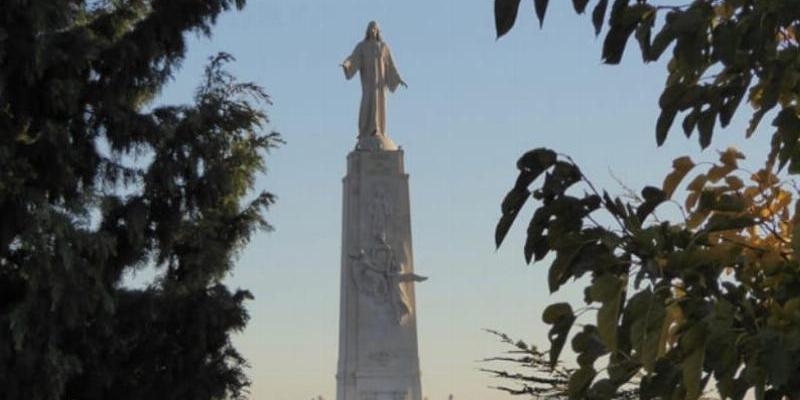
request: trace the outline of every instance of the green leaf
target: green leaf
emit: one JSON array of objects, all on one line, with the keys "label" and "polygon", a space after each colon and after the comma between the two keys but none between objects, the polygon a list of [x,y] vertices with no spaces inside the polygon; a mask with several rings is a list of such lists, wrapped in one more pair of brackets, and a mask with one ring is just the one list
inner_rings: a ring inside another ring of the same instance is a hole
[{"label": "green leaf", "polygon": [[514,25],[517,17],[520,0],[495,0],[494,8],[495,16],[495,21],[497,36],[499,38],[507,33]]},{"label": "green leaf", "polygon": [[587,252],[588,254],[584,255],[584,249],[588,248],[590,244],[584,243],[579,243],[573,250],[559,249],[556,257],[548,272],[548,285],[550,293],[556,292],[562,284],[566,283],[569,278],[583,270],[588,269],[587,266],[593,265],[593,253]]},{"label": "green leaf", "polygon": [[690,400],[695,400],[699,398],[702,393],[703,385],[701,380],[701,376],[706,343],[706,330],[702,324],[696,324],[687,330],[681,339],[680,344],[683,350],[687,352],[681,363],[683,383],[686,393],[685,399]]},{"label": "green leaf", "polygon": [[750,216],[739,216],[733,217],[721,214],[713,214],[710,218],[704,228],[707,232],[712,232],[728,230],[740,230],[757,224],[758,222],[756,219]]},{"label": "green leaf", "polygon": [[534,0],[535,10],[538,19],[540,24],[540,29],[543,25],[543,22],[548,4],[549,0]]},{"label": "green leaf", "polygon": [[574,316],[572,306],[568,303],[555,303],[547,306],[542,315],[542,321],[547,324],[551,325],[556,323],[560,320],[565,317]]},{"label": "green leaf", "polygon": [[715,118],[716,114],[715,110],[712,108],[702,112],[701,111],[698,121],[697,125],[699,133],[699,142],[702,149],[706,148],[710,145],[712,136]]},{"label": "green leaf", "polygon": [[663,299],[655,294],[648,288],[631,297],[625,309],[623,319],[623,326],[629,327],[630,344],[638,356],[638,360],[647,371],[652,371],[659,352],[659,345],[666,312]]},{"label": "green leaf", "polygon": [[571,275],[570,266],[574,258],[577,258],[577,253],[566,255],[560,252],[550,267],[548,273],[548,287],[551,294],[556,292],[560,287],[564,283],[568,280]]},{"label": "green leaf", "polygon": [[737,50],[741,41],[741,36],[738,31],[736,22],[728,21],[723,23],[718,24],[713,33],[713,42],[714,56],[720,60],[725,65],[730,65],[734,63]]},{"label": "green leaf", "polygon": [[682,126],[683,131],[686,137],[689,138],[692,132],[697,125],[698,120],[700,116],[701,109],[699,107],[695,107],[692,111],[687,114],[683,121]]},{"label": "green leaf", "polygon": [[576,13],[580,14],[584,13],[586,7],[588,3],[588,0],[573,0],[573,5],[576,12]]},{"label": "green leaf", "polygon": [[652,11],[646,12],[643,16],[641,21],[636,28],[636,38],[639,44],[643,62],[650,62],[652,27],[653,29],[656,13],[654,8]]},{"label": "green leaf", "polygon": [[683,99],[690,88],[687,84],[677,83],[666,86],[659,98],[659,107],[663,109],[674,108],[678,109],[678,103]]},{"label": "green leaf", "polygon": [[789,174],[795,174],[800,173],[800,119],[797,115],[797,110],[793,107],[786,107],[780,111],[772,123],[777,129],[773,137],[773,151],[777,151],[777,158],[779,161],[779,168],[782,169],[789,163]]},{"label": "green leaf", "polygon": [[594,383],[590,388],[588,392],[588,398],[595,399],[612,399],[615,397],[618,387],[611,380],[607,379],[601,379]]},{"label": "green leaf", "polygon": [[592,12],[592,22],[594,26],[596,35],[599,35],[602,29],[603,22],[605,18],[605,14],[608,6],[608,0],[599,0]]},{"label": "green leaf", "polygon": [[607,64],[618,64],[621,60],[623,54],[628,40],[634,29],[633,27],[628,27],[615,24],[610,27],[603,44],[602,55],[603,62]]},{"label": "green leaf", "polygon": [[592,367],[595,361],[600,357],[608,353],[608,351],[603,343],[596,326],[588,324],[583,326],[583,330],[574,336],[571,342],[573,351],[578,355],[578,365],[582,367],[587,366]]},{"label": "green leaf", "polygon": [[548,338],[551,344],[549,354],[551,367],[555,366],[568,336],[569,331],[574,323],[576,318],[569,303],[558,303],[548,306],[543,313],[543,322],[553,325],[548,334]]},{"label": "green leaf", "polygon": [[519,190],[515,188],[511,190],[503,201],[501,208],[502,214],[501,218],[498,223],[495,230],[495,243],[498,249],[499,248],[522,207],[530,196],[530,192],[526,189]]},{"label": "green leaf", "polygon": [[569,399],[578,399],[583,398],[589,386],[596,375],[597,374],[594,368],[590,367],[582,367],[573,373],[568,382],[568,386],[567,390]]},{"label": "green leaf", "polygon": [[614,0],[614,3],[612,5],[610,14],[609,19],[609,25],[624,25],[623,21],[622,21],[628,8],[628,0]]},{"label": "green leaf", "polygon": [[532,180],[539,176],[544,171],[555,164],[557,160],[557,156],[555,152],[549,149],[543,148],[537,148],[527,152],[517,160],[517,168],[521,171],[527,171],[533,174]]},{"label": "green leaf", "polygon": [[[556,153],[551,150],[543,148],[538,148],[525,153],[518,160],[516,165],[520,172],[513,189],[506,196],[501,205],[501,209],[502,215],[495,229],[495,244],[499,248],[522,207],[530,196],[529,185],[548,168],[555,164],[556,160]],[[527,261],[530,262],[530,256]]]},{"label": "green leaf", "polygon": [[746,138],[750,138],[755,131],[761,120],[768,110],[763,108],[761,108],[754,113],[751,118],[746,131]]},{"label": "green leaf", "polygon": [[701,8],[693,6],[684,11],[673,11],[671,17],[669,17],[669,23],[674,31],[679,34],[695,34],[707,20]]},{"label": "green leaf", "polygon": [[669,24],[664,24],[659,32],[652,41],[648,58],[649,61],[657,61],[670,44],[676,37],[676,35]]},{"label": "green leaf", "polygon": [[660,146],[664,143],[667,136],[669,130],[677,114],[677,110],[674,108],[667,108],[662,110],[656,124],[656,135],[657,145]]},{"label": "green leaf", "polygon": [[642,379],[640,393],[641,400],[660,399],[673,399],[681,398],[676,395],[680,381],[681,371],[673,362],[662,358],[656,362],[653,373],[647,375]]},{"label": "green leaf", "polygon": [[543,233],[549,226],[549,221],[552,214],[549,206],[545,205],[536,210],[529,224],[527,231],[527,236],[524,251],[526,262],[529,263],[533,260],[538,261],[544,257],[550,249],[547,243],[547,235]]},{"label": "green leaf", "polygon": [[728,87],[734,86],[734,94],[726,99],[720,108],[719,117],[721,126],[724,127],[728,126],[736,110],[740,104],[744,96],[749,83],[749,78],[746,80],[737,80]]},{"label": "green leaf", "polygon": [[580,181],[583,175],[578,167],[570,163],[561,161],[557,161],[551,173],[546,175],[541,191],[536,194],[540,198],[547,204],[555,199],[564,195],[567,189],[576,183]]},{"label": "green leaf", "polygon": [[747,203],[741,195],[737,194],[720,194],[710,206],[709,208],[714,211],[731,212],[736,212],[736,213],[745,211],[747,207]]},{"label": "green leaf", "polygon": [[603,303],[597,314],[597,325],[600,336],[607,349],[613,352],[617,350],[617,336],[619,315],[625,291],[625,283],[623,279],[611,274],[604,274],[595,279],[589,289],[590,298],[594,301]]},{"label": "green leaf", "polygon": [[610,380],[614,384],[618,386],[630,381],[641,369],[641,364],[629,358],[627,354],[622,354],[618,352],[610,355],[607,373]]},{"label": "green leaf", "polygon": [[637,208],[636,216],[642,224],[648,216],[654,211],[656,207],[668,199],[668,194],[658,188],[647,186],[642,191],[642,195],[645,201]]},{"label": "green leaf", "polygon": [[762,345],[763,351],[759,360],[765,368],[768,379],[774,386],[782,386],[788,384],[794,380],[793,371],[796,365],[796,361],[792,353],[783,336],[776,333],[768,332],[763,332],[758,336],[761,336],[760,341]]}]

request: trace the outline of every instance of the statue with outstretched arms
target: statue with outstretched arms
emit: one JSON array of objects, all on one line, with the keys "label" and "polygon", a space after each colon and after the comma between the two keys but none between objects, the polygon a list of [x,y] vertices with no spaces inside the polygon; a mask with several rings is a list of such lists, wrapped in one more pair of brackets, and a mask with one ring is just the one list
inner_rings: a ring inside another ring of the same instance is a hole
[{"label": "statue with outstretched arms", "polygon": [[352,54],[341,64],[346,78],[350,79],[359,71],[362,87],[362,96],[359,115],[359,139],[371,136],[386,136],[386,89],[393,92],[400,86],[407,87],[406,83],[401,78],[394,64],[389,47],[381,38],[380,30],[376,22],[372,21],[368,25],[364,40],[358,43]]}]

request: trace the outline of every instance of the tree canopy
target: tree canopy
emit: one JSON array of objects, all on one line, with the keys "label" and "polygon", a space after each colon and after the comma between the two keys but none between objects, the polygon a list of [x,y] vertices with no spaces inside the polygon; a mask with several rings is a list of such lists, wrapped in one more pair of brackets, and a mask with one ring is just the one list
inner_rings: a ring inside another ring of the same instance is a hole
[{"label": "tree canopy", "polygon": [[[266,93],[256,85],[237,82],[223,67],[232,57],[223,53],[211,59],[191,105],[152,106],[160,90],[170,81],[186,53],[186,34],[209,35],[216,18],[224,11],[245,6],[243,0],[7,0],[0,3],[0,317],[0,399],[207,399],[242,398],[246,392],[245,360],[230,343],[230,333],[243,329],[248,318],[243,302],[252,296],[245,290],[230,291],[221,281],[233,266],[233,258],[255,229],[269,228],[261,213],[274,200],[270,193],[251,194],[254,176],[265,167],[264,152],[281,141],[275,133],[264,133]],[[147,266],[157,270],[157,279],[143,289],[126,287],[126,276]]]},{"label": "tree canopy", "polygon": [[[752,108],[750,123],[743,136],[749,137],[768,112],[774,114],[772,148],[762,159],[765,167],[752,172],[738,166],[746,155],[732,148],[719,153],[718,163],[700,163],[688,157],[678,157],[661,184],[645,187],[636,199],[617,198],[596,187],[570,157],[542,147],[527,152],[517,161],[518,178],[502,203],[502,215],[494,236],[499,247],[529,198],[538,202],[528,225],[524,254],[529,263],[551,258],[548,276],[550,292],[557,292],[572,279],[591,278],[584,291],[585,306],[576,309],[569,303],[552,304],[544,310],[542,320],[551,326],[549,360],[554,367],[568,341],[577,356],[578,368],[568,376],[568,397],[610,399],[630,380],[638,378],[641,399],[699,398],[714,381],[713,394],[741,400],[749,390],[759,399],[800,398],[800,240],[800,200],[792,177],[800,171],[800,86],[800,47],[796,35],[800,19],[800,3],[786,0],[697,0],[683,5],[661,5],[639,0],[600,0],[593,2],[591,21],[598,35],[605,30],[601,56],[606,63],[618,64],[633,35],[645,62],[655,61],[671,49],[665,87],[658,101],[661,113],[655,124],[656,143],[663,144],[679,113],[683,117],[681,128],[688,138],[696,131],[702,148],[710,145],[716,127],[727,127],[745,97]],[[507,34],[516,19],[520,0],[495,0],[497,36]],[[658,208],[667,204],[679,208],[682,218],[659,219]],[[540,24],[544,21],[549,1],[533,1]],[[573,6],[578,14],[588,10],[589,0],[574,0]]]}]

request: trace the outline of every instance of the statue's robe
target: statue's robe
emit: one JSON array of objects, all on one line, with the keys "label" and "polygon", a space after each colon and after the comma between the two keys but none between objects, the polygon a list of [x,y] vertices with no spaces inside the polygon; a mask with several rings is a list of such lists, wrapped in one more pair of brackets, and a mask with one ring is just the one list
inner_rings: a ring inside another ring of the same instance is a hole
[{"label": "statue's robe", "polygon": [[351,55],[342,63],[346,78],[350,79],[359,71],[362,85],[362,96],[359,115],[359,139],[373,135],[381,135],[386,136],[386,88],[393,92],[401,85],[402,80],[394,64],[389,47],[382,41],[366,39],[358,44]]}]

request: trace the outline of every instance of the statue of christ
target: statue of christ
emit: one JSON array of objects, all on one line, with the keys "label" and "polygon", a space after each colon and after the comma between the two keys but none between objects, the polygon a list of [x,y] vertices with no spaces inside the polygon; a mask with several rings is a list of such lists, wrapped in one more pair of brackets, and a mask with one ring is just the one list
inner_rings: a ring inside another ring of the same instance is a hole
[{"label": "statue of christ", "polygon": [[386,136],[386,88],[393,92],[401,85],[407,87],[406,83],[401,78],[393,62],[389,46],[382,41],[380,31],[377,22],[373,21],[368,24],[364,40],[357,45],[353,52],[341,65],[348,81],[359,71],[362,87],[362,96],[359,115],[359,139],[375,136]]}]

